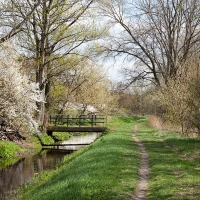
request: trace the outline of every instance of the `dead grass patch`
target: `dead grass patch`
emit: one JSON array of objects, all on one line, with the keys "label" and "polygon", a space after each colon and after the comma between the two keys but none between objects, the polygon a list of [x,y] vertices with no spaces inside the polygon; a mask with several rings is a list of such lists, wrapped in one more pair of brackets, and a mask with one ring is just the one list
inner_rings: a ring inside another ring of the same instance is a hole
[{"label": "dead grass patch", "polygon": [[153,127],[154,128],[159,129],[163,129],[164,124],[161,119],[161,118],[155,115],[151,115],[148,119],[148,121],[149,125]]}]

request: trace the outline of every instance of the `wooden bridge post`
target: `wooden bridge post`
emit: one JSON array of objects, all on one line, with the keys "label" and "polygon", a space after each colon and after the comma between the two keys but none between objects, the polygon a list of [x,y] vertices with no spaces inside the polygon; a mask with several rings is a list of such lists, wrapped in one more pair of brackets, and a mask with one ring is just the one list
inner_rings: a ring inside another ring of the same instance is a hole
[{"label": "wooden bridge post", "polygon": [[81,125],[81,115],[79,115],[79,128]]},{"label": "wooden bridge post", "polygon": [[97,118],[96,113],[94,116],[95,120],[93,121],[95,121],[94,125],[96,126],[96,122]]},{"label": "wooden bridge post", "polygon": [[68,118],[69,120],[69,115],[66,115],[66,120],[67,126],[68,128],[69,122]]},{"label": "wooden bridge post", "polygon": [[93,127],[93,115],[91,115],[92,119],[91,120],[91,127]]}]

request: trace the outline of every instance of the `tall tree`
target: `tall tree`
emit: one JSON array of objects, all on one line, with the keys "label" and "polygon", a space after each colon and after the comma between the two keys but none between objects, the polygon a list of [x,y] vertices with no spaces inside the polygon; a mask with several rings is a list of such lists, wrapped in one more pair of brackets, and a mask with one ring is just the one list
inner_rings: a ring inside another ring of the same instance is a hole
[{"label": "tall tree", "polygon": [[72,67],[68,70],[66,70],[54,79],[54,90],[52,90],[52,101],[54,101],[55,109],[59,109],[59,114],[62,114],[64,112],[68,112],[75,109],[79,110],[78,114],[83,114],[91,112],[98,112],[106,114],[110,113],[118,109],[118,96],[111,91],[110,81],[108,80],[105,69],[100,65],[97,64],[96,61],[92,61],[84,58],[81,62]]},{"label": "tall tree", "polygon": [[[52,77],[62,72],[67,63],[63,63],[62,59],[67,56],[77,53],[76,49],[82,45],[92,40],[99,38],[104,30],[98,29],[90,16],[90,7],[95,0],[82,1],[78,0],[69,1],[65,0],[51,0],[49,1],[43,1],[31,16],[29,21],[23,26],[23,30],[19,38],[20,44],[25,51],[25,55],[35,60],[36,82],[39,83],[40,89],[43,93],[46,101],[45,105],[39,103],[38,108],[42,111],[39,120],[45,125],[48,119],[48,114],[50,107],[50,97],[51,81]],[[26,5],[31,7],[31,3]]]},{"label": "tall tree", "polygon": [[[17,34],[22,31],[22,26],[23,26],[25,22],[27,22],[36,9],[41,3],[41,0],[39,0],[32,2],[32,7],[24,12],[23,11],[23,15],[21,15],[21,19],[17,19],[19,18],[17,17],[14,18],[16,19],[12,21],[12,19],[14,19],[13,16],[15,16],[16,9],[18,10],[22,8],[23,8],[21,3],[21,6],[19,6],[20,4],[21,2],[14,0],[9,0],[11,1],[4,2],[0,2],[1,6],[0,12],[1,14],[1,18],[3,21],[2,25],[1,23],[1,28],[5,30],[6,29],[7,29],[4,34],[3,33],[0,39],[0,43],[2,43],[6,41],[11,38]],[[23,1],[23,5],[26,2],[30,4],[31,4],[31,2],[28,0],[27,1]],[[12,24],[11,21],[13,22]],[[16,6],[17,4],[18,6]]]},{"label": "tall tree", "polygon": [[104,50],[110,55],[116,56],[121,55],[125,56],[125,60],[133,62],[132,67],[124,69],[124,73],[129,76],[129,84],[139,79],[144,79],[149,80],[159,86],[162,82],[168,83],[169,78],[176,78],[179,67],[182,67],[185,62],[190,56],[198,51],[200,44],[200,31],[199,26],[200,14],[200,2],[197,0],[189,1],[191,0],[142,0],[138,1],[132,0],[103,0],[101,3],[102,14],[108,18],[110,22],[115,28],[113,30],[119,29],[116,31],[112,31],[108,41],[104,46]]}]

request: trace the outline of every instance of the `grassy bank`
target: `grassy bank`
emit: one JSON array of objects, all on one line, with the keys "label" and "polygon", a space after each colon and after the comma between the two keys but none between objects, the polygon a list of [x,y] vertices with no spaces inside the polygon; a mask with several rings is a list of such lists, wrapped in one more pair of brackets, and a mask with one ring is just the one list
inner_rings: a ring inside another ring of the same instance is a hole
[{"label": "grassy bank", "polygon": [[3,168],[17,161],[18,161],[19,157],[15,155],[17,154],[15,153],[19,153],[23,151],[23,149],[21,148],[16,144],[12,142],[4,141],[0,141],[0,168]]},{"label": "grassy bank", "polygon": [[149,180],[148,196],[148,200],[162,199],[179,200],[189,200],[200,199],[200,143],[199,139],[185,138],[173,133],[161,131],[153,131],[143,123],[138,124],[139,131],[136,136],[141,139],[146,148],[149,154],[150,172],[151,172]]},{"label": "grassy bank", "polygon": [[96,200],[107,200],[111,199],[120,200],[128,200],[132,198],[133,191],[134,191],[137,184],[138,175],[137,174],[140,158],[138,154],[138,148],[132,138],[134,126],[136,122],[135,118],[113,118],[109,123],[110,132],[101,137],[93,144],[78,152],[67,157],[59,168],[55,172],[44,173],[42,178],[38,181],[36,178],[33,185],[28,186],[28,192],[20,199],[32,199],[49,200],[54,199],[85,200],[89,199]]},{"label": "grassy bank", "polygon": [[43,173],[41,177],[36,177],[32,184],[24,186],[22,189],[20,199],[27,200],[53,200],[57,199],[62,200],[121,200],[128,200],[133,199],[133,195],[138,183],[138,169],[140,160],[140,156],[138,151],[138,147],[132,138],[133,131],[136,123],[138,129],[137,136],[143,143],[149,155],[149,164],[150,168],[149,187],[147,193],[147,200],[163,199],[180,200],[199,199],[200,193],[200,143],[199,139],[190,139],[184,138],[176,134],[162,131],[158,131],[150,127],[146,123],[145,118],[135,117],[112,118],[108,125],[109,132],[97,140],[92,145],[66,157],[62,164],[54,171],[48,171]]},{"label": "grassy bank", "polygon": [[[16,141],[0,141],[0,168],[4,168],[8,166],[13,164],[23,157],[24,157],[27,155],[34,154],[38,153],[41,149],[42,147],[39,140],[34,136],[28,136],[26,140],[27,141],[20,141],[22,142]],[[46,134],[43,134],[40,136],[43,142],[47,144],[55,142],[54,141],[54,140]]]}]

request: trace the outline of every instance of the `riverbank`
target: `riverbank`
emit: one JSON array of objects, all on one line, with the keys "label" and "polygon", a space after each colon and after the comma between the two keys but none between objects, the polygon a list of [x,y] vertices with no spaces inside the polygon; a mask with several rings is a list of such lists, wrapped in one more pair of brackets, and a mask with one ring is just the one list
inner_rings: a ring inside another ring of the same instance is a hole
[{"label": "riverbank", "polygon": [[11,133],[10,136],[6,131],[5,133],[1,131],[0,132],[0,169],[7,167],[17,162],[21,159],[27,157],[31,156],[29,155],[34,155],[41,151],[43,147],[41,144],[41,142],[45,144],[53,144],[57,142],[65,141],[74,136],[86,135],[89,133],[61,133],[63,132],[58,133],[54,133],[53,137],[48,136],[46,133],[40,134],[39,136],[26,134],[22,136],[18,137],[18,135],[14,133],[15,134]]},{"label": "riverbank", "polygon": [[19,199],[67,199],[71,200],[75,199],[77,200],[92,199],[96,200],[103,199],[120,199],[127,200],[131,198],[136,187],[138,177],[137,173],[140,161],[140,157],[138,153],[138,145],[133,141],[132,136],[134,128],[134,124],[136,123],[136,118],[113,118],[109,123],[109,133],[105,134],[91,145],[71,155],[67,156],[60,167],[55,172],[45,172],[39,181],[36,177],[33,184],[25,187],[29,190]]},{"label": "riverbank", "polygon": [[[40,142],[37,137],[29,135],[25,135],[26,139],[21,138],[16,136],[14,138],[11,134],[9,137],[13,139],[11,140],[6,139],[6,134],[4,138],[2,132],[1,135],[4,140],[0,140],[0,169],[10,165],[16,162],[22,158],[27,156],[37,154],[42,148],[42,146]],[[40,136],[43,142],[47,144],[52,143],[54,143],[54,140],[50,137],[45,134],[41,134]]]},{"label": "riverbank", "polygon": [[34,179],[33,183],[25,186],[21,190],[21,194],[18,199],[30,200],[34,200],[38,199],[43,200],[59,199],[79,200],[126,200],[135,199],[134,195],[138,185],[139,178],[138,174],[140,166],[141,157],[139,153],[139,149],[137,143],[132,139],[136,123],[138,128],[136,136],[143,144],[149,156],[149,168],[150,174],[148,180],[147,200],[164,199],[176,200],[183,199],[199,199],[200,193],[200,157],[199,153],[200,146],[199,139],[192,139],[184,138],[173,133],[155,130],[147,125],[144,118],[134,117],[121,117],[119,118],[113,118],[109,123],[109,132],[97,140],[91,145],[71,155],[66,157],[60,166],[54,171],[47,171],[41,176]]}]

